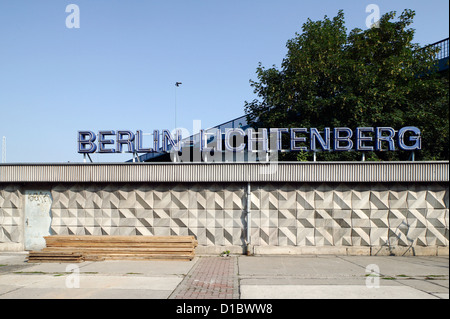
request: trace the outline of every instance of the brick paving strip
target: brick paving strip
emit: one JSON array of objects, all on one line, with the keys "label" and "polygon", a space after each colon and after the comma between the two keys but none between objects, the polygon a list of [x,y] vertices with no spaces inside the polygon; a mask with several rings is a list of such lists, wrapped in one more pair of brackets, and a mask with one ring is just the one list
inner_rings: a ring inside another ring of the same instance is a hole
[{"label": "brick paving strip", "polygon": [[199,259],[188,274],[171,295],[168,299],[239,299],[238,272],[237,257],[199,257]]}]

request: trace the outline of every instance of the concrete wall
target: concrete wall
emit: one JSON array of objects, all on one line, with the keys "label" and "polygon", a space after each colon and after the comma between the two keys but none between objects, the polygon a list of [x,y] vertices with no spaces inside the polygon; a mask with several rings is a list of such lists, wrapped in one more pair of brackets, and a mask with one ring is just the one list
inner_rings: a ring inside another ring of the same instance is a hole
[{"label": "concrete wall", "polygon": [[[447,183],[413,183],[409,182],[387,183],[337,183],[251,182],[250,231],[252,251],[256,253],[278,253],[311,254],[331,253],[344,254],[405,254],[448,255],[449,234],[449,191]],[[218,253],[229,248],[232,252],[242,252],[246,249],[247,225],[247,183],[230,182],[126,183],[78,183],[0,184],[0,250],[22,250],[24,241],[24,204],[26,200],[25,191],[36,190],[51,191],[51,233],[61,235],[71,234],[80,235],[195,235],[199,242],[198,253]]]}]

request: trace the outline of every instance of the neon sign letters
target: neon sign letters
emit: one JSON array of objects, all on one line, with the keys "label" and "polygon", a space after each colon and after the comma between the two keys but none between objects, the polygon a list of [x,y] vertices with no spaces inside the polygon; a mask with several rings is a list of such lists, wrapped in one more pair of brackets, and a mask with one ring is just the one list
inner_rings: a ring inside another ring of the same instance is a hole
[{"label": "neon sign letters", "polygon": [[[421,132],[417,127],[409,126],[401,128],[397,131],[390,127],[359,127],[354,130],[346,127],[325,128],[321,131],[315,128],[264,128],[256,130],[249,128],[245,130],[238,128],[228,128],[223,132],[217,130],[213,133],[200,130],[199,137],[199,145],[200,151],[215,151],[242,152],[263,151],[267,152],[274,151],[313,151],[395,151],[399,149],[407,151],[421,150],[422,146]],[[186,143],[182,138],[181,130],[177,130],[174,134],[168,130],[154,130],[152,145],[143,145],[143,132],[139,130],[135,132],[128,130],[101,130],[96,134],[91,131],[78,131],[78,153],[86,154],[93,153],[145,153],[162,152],[166,153],[175,151],[181,152]],[[213,148],[208,146],[211,140],[215,141]]]}]

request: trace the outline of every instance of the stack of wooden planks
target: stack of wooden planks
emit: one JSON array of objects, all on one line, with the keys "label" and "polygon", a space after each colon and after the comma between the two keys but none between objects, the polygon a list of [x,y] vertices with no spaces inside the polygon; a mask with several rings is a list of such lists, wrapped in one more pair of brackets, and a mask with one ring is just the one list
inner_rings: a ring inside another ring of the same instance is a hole
[{"label": "stack of wooden planks", "polygon": [[40,251],[30,251],[28,257],[28,263],[52,263],[56,262],[65,263],[79,263],[84,261],[83,255],[79,253],[69,252],[62,252]]},{"label": "stack of wooden planks", "polygon": [[29,261],[36,262],[37,253],[46,254],[49,261],[54,254],[53,262],[64,262],[70,254],[80,255],[83,260],[90,261],[113,260],[180,260],[189,261],[193,259],[195,255],[195,248],[198,244],[194,236],[77,236],[73,235],[61,236],[57,235],[44,237],[46,241],[46,247],[40,252],[30,252]]}]

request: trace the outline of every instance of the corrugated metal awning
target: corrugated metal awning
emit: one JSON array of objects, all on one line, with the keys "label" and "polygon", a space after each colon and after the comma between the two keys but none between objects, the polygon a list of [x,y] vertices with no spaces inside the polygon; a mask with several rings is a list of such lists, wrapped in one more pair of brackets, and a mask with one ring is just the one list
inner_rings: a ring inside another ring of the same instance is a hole
[{"label": "corrugated metal awning", "polygon": [[437,161],[435,162],[294,162],[250,163],[92,163],[36,164],[0,164],[0,183],[18,183],[41,182],[63,183],[70,182],[449,182],[449,161]]}]

